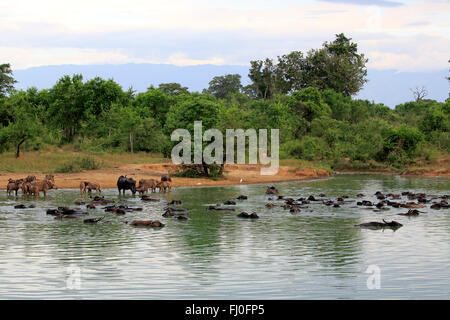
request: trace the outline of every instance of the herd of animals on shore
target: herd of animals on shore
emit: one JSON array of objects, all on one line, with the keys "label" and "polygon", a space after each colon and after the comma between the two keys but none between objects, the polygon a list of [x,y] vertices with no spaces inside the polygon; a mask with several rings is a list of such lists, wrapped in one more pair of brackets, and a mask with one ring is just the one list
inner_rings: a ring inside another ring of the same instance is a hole
[{"label": "herd of animals on shore", "polygon": [[[414,193],[406,191],[399,194],[376,192],[375,196],[380,201],[376,203],[367,200],[355,201],[344,195],[339,197],[334,200],[327,198],[325,194],[320,194],[318,199],[312,195],[295,199],[281,196],[275,186],[267,187],[265,194],[270,196],[269,201],[265,206],[271,208],[278,206],[293,213],[297,213],[306,208],[312,203],[322,204],[327,206],[338,207],[355,202],[358,207],[370,209],[377,212],[391,208],[407,208],[407,212],[397,214],[404,216],[416,216],[424,212],[417,209],[426,208],[426,204],[430,202],[430,209],[450,209],[448,202],[450,195],[428,195],[424,193]],[[134,195],[139,192],[142,201],[161,201],[157,198],[151,198],[147,194],[149,190],[153,193],[157,188],[161,192],[171,191],[172,180],[169,175],[163,174],[159,182],[153,179],[140,179],[137,188],[135,179],[124,176],[119,177],[117,183],[119,194],[124,194],[127,189]],[[46,196],[47,190],[56,189],[54,175],[46,175],[43,180],[37,180],[35,176],[30,175],[23,179],[14,180],[9,178],[6,190],[9,196],[13,191],[17,197],[19,189],[24,196],[29,195],[39,196],[41,191]],[[101,191],[99,183],[80,181],[80,194],[96,192],[96,195],[91,202],[87,204],[83,201],[75,201],[75,205],[85,205],[89,209],[94,209],[102,205],[105,212],[110,212],[117,216],[133,211],[142,211],[142,208],[130,208],[125,205],[114,205],[115,201],[98,196]],[[55,209],[48,209],[47,214],[55,216],[55,219],[79,218],[90,214],[78,208],[59,207]],[[165,209],[163,217],[171,217],[181,220],[187,220],[187,209],[173,206],[181,204],[181,200],[172,200]],[[357,227],[378,229],[383,228],[397,229],[403,225],[394,220],[387,222],[383,218],[382,222],[368,222],[355,225]],[[166,225],[158,220],[133,220],[129,225],[136,226],[147,226],[160,228]],[[233,207],[224,207],[220,205],[209,205],[206,210],[235,211]],[[236,217],[251,219],[257,219],[260,217],[255,213],[242,212]],[[236,205],[236,200],[248,200],[247,196],[241,195],[231,200],[224,201],[223,205]],[[97,223],[105,217],[98,218],[84,219],[84,223]],[[20,203],[13,208],[19,209],[34,208],[33,204],[28,207]],[[410,202],[394,201],[403,200],[402,196]],[[357,197],[363,199],[364,195],[359,193]],[[282,202],[285,204],[276,204]]]}]

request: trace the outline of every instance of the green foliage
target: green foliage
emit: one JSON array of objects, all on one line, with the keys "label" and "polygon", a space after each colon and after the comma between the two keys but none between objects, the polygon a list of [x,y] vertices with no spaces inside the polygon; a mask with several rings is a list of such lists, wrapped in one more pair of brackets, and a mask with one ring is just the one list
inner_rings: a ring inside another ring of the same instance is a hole
[{"label": "green foliage", "polygon": [[287,94],[293,91],[297,91],[309,87],[313,87],[323,90],[331,89],[346,96],[354,95],[358,93],[366,82],[367,71],[365,66],[368,60],[364,56],[364,54],[358,54],[357,49],[357,44],[352,42],[341,33],[336,35],[334,42],[325,42],[321,49],[311,49],[305,57],[301,51],[294,51],[286,55],[279,57],[277,63],[270,59],[251,61],[251,67],[248,75],[252,83],[247,89],[249,95],[265,99],[269,99],[276,94]]},{"label": "green foliage", "polygon": [[14,88],[14,84],[17,82],[12,76],[12,72],[10,64],[0,64],[0,98],[4,98],[7,94],[12,92]]},{"label": "green foliage", "polygon": [[[163,84],[159,84],[158,88],[165,94],[169,96],[176,96],[182,94],[189,94],[188,88],[187,87],[183,87],[181,84],[177,83],[161,83]],[[151,87],[148,89],[150,90],[153,88]]]},{"label": "green foliage", "polygon": [[83,170],[95,170],[100,168],[103,167],[103,162],[99,161],[97,161],[92,157],[85,157],[81,158],[76,158],[64,163],[57,168],[56,167],[55,173],[77,173],[82,171]]},{"label": "green foliage", "polygon": [[226,74],[228,75],[214,77],[209,83],[208,89],[203,90],[203,93],[214,95],[217,99],[222,99],[226,98],[229,94],[238,93],[242,90],[241,77],[239,74]]}]

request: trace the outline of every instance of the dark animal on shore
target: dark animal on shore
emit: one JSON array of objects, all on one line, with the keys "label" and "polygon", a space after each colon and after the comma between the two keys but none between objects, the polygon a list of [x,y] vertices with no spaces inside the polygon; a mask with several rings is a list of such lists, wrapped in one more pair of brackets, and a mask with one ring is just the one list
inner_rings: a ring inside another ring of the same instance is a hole
[{"label": "dark animal on shore", "polygon": [[135,226],[144,226],[155,227],[159,227],[161,228],[165,226],[166,225],[162,223],[158,220],[135,220],[131,222],[130,225]]},{"label": "dark animal on shore", "polygon": [[173,200],[168,204],[171,205],[181,205],[182,203],[182,201],[180,200]]},{"label": "dark animal on shore", "polygon": [[135,180],[131,178],[127,178],[126,176],[121,176],[118,178],[117,185],[119,193],[120,194],[123,189],[123,193],[124,195],[126,190],[130,190],[134,196],[136,192],[136,182]]},{"label": "dark animal on shore", "polygon": [[237,217],[243,218],[258,219],[260,217],[255,213],[249,214],[245,212],[243,212],[239,214],[238,213]]},{"label": "dark animal on shore", "polygon": [[171,183],[168,181],[160,181],[162,182],[158,182],[156,187],[159,188],[160,192],[166,192],[168,190],[170,193],[171,189]]},{"label": "dark animal on shore", "polygon": [[223,203],[225,205],[236,205],[236,202],[231,200],[228,200]]},{"label": "dark animal on shore", "polygon": [[235,199],[240,200],[247,200],[248,198],[248,196],[242,195],[239,196]]},{"label": "dark animal on shore", "polygon": [[269,187],[266,190],[266,194],[271,194],[278,195],[279,193],[277,189],[273,186]]},{"label": "dark animal on shore", "polygon": [[354,225],[358,227],[371,228],[387,228],[385,227],[394,228],[398,228],[402,226],[404,226],[403,225],[395,221],[388,222],[383,219],[382,222],[372,222],[364,223],[356,225]]},{"label": "dark animal on shore", "polygon": [[167,174],[165,174],[161,176],[161,182],[168,181],[168,182],[172,182],[171,177]]}]

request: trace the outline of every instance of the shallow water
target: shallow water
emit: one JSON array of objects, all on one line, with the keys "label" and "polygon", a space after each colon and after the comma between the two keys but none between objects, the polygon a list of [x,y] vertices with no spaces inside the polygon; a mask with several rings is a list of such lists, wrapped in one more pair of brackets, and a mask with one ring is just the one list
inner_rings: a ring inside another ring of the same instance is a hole
[{"label": "shallow water", "polygon": [[[174,188],[170,194],[152,194],[162,202],[144,202],[130,194],[120,197],[114,189],[104,190],[104,196],[132,207],[143,207],[143,211],[130,212],[123,216],[115,216],[100,209],[89,210],[89,218],[105,216],[103,221],[94,225],[83,224],[82,219],[55,220],[53,216],[46,215],[46,209],[64,205],[75,207],[73,202],[81,198],[78,190],[51,190],[45,200],[27,199],[0,194],[0,298],[43,299],[320,299],[450,299],[450,209],[432,210],[428,205],[418,217],[397,216],[408,209],[395,208],[379,213],[356,206],[356,202],[351,202],[337,209],[313,202],[299,213],[293,214],[279,207],[265,208],[269,196],[265,195],[266,185],[243,185],[222,187]],[[450,178],[415,178],[385,175],[338,175],[330,179],[282,183],[275,185],[283,196],[296,198],[324,193],[331,198],[347,195],[353,200],[359,192],[366,195],[363,199],[376,201],[374,193],[379,190],[385,193],[416,192],[439,195],[450,194]],[[185,221],[162,217],[166,203],[173,199],[183,200],[182,207],[189,209],[189,220]],[[353,227],[357,223],[380,220],[393,219],[405,225],[395,231],[390,229],[374,230]],[[205,210],[206,206],[234,198],[241,194],[248,195],[248,200],[238,201],[235,212]],[[158,219],[167,224],[163,229],[137,228],[121,222],[136,219]],[[371,264],[379,268],[380,289],[369,289],[367,283],[370,274],[365,272]],[[257,212],[260,218],[253,220],[235,217],[242,211]],[[35,209],[13,209],[19,203],[36,205]]]}]

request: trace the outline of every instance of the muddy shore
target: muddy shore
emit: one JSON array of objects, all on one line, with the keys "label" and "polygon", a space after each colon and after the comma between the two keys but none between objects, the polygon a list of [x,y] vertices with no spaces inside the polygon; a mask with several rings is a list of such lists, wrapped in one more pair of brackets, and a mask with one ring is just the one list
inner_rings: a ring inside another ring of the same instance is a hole
[{"label": "muddy shore", "polygon": [[[270,183],[301,180],[308,179],[321,178],[330,176],[328,171],[321,169],[298,169],[282,165],[276,175],[261,175],[260,172],[261,167],[256,165],[226,165],[224,177],[216,180],[201,178],[183,178],[173,177],[172,187],[187,186],[217,186],[247,184]],[[120,175],[125,175],[139,181],[139,179],[151,179],[160,180],[161,175],[173,172],[177,166],[168,162],[167,164],[129,164],[123,165],[113,168],[105,168],[77,173],[65,174],[54,174],[56,187],[62,189],[79,188],[80,182],[85,181],[95,182],[100,184],[101,188],[117,188],[117,180]],[[9,178],[14,179],[24,178],[28,175],[34,175],[41,180],[46,175],[38,172],[16,173],[0,172],[0,189],[5,189]]]}]

